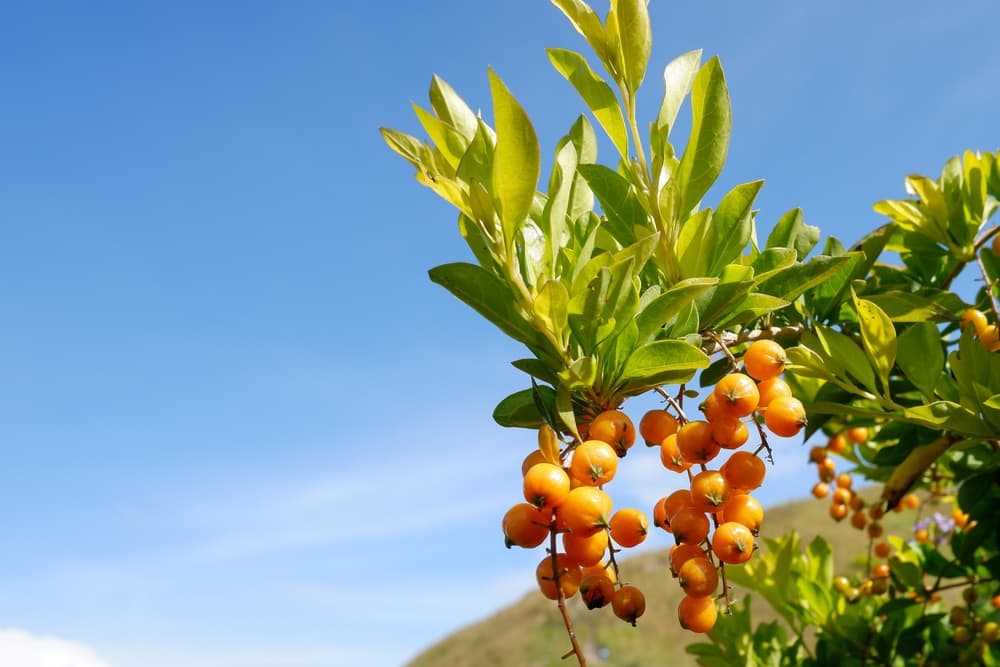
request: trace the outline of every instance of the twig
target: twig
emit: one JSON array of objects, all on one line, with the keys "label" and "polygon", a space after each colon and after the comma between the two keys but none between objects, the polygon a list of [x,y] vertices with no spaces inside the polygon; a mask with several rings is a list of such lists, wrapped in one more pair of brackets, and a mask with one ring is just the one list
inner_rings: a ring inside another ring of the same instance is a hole
[{"label": "twig", "polygon": [[576,654],[580,667],[586,667],[586,660],[576,637],[573,625],[566,606],[564,597],[559,582],[560,575],[557,554],[557,547],[555,523],[555,517],[550,528],[550,555],[554,582],[557,598],[557,604],[563,619],[573,649],[562,657],[564,658]]}]

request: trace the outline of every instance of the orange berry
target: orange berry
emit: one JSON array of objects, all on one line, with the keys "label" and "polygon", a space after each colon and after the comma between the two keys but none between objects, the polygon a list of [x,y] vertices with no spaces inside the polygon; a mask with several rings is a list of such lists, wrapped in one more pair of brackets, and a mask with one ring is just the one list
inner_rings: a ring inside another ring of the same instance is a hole
[{"label": "orange berry", "polygon": [[711,596],[715,591],[718,585],[718,572],[714,564],[707,557],[699,556],[688,559],[678,570],[678,581],[683,591],[691,597],[702,597]]},{"label": "orange berry", "polygon": [[[558,571],[559,589],[566,598],[572,597],[577,591],[582,579],[582,572],[579,565],[574,562],[564,553],[556,553],[556,567]],[[540,562],[536,568],[536,580],[542,593],[548,598],[554,600],[558,598],[553,567],[553,559],[551,555],[546,555]]]},{"label": "orange berry", "polygon": [[868,429],[863,426],[858,426],[847,429],[845,433],[848,440],[855,444],[863,444],[868,438]]},{"label": "orange berry", "polygon": [[754,342],[748,347],[743,356],[743,361],[748,374],[761,381],[776,377],[782,373],[787,360],[784,348],[775,341],[768,339],[762,339]]},{"label": "orange berry", "polygon": [[752,533],[757,534],[764,517],[764,512],[760,502],[749,494],[738,494],[731,497],[725,504],[722,509],[720,521],[740,523],[750,529]]},{"label": "orange berry", "polygon": [[883,534],[884,530],[881,524],[876,522],[872,522],[867,527],[867,532],[870,538],[875,539],[880,538]]},{"label": "orange berry", "polygon": [[629,417],[623,412],[619,410],[606,410],[597,415],[589,425],[589,438],[603,441],[613,446],[619,457],[624,457],[627,450],[633,446],[636,436],[635,429]]},{"label": "orange berry", "polygon": [[852,476],[848,473],[843,473],[836,477],[836,485],[840,488],[846,489],[850,489],[852,484]]},{"label": "orange berry", "polygon": [[722,415],[731,417],[740,418],[748,416],[756,409],[759,401],[759,391],[753,379],[743,373],[731,373],[720,379],[713,391],[719,406]]},{"label": "orange berry", "polygon": [[875,544],[873,550],[875,556],[881,558],[887,558],[891,555],[892,551],[891,545],[884,541],[880,541]]},{"label": "orange berry", "polygon": [[707,421],[689,421],[681,427],[677,434],[677,445],[681,455],[685,461],[702,464],[707,463],[714,458],[720,452],[720,445],[712,438],[712,427]]},{"label": "orange berry", "polygon": [[856,511],[851,516],[851,524],[854,528],[859,529],[864,529],[868,522],[867,516],[864,512]]},{"label": "orange berry", "polygon": [[824,498],[828,495],[829,491],[829,485],[824,482],[817,482],[812,489],[812,495],[818,499]]},{"label": "orange berry", "polygon": [[828,450],[838,454],[843,453],[850,447],[846,437],[842,434],[837,434],[830,437],[827,446]]},{"label": "orange berry", "polygon": [[529,503],[518,503],[510,508],[505,514],[502,520],[502,527],[507,547],[518,546],[525,548],[533,548],[540,545],[549,535],[549,523],[552,510],[540,509]]},{"label": "orange berry", "polygon": [[752,557],[754,548],[754,539],[750,529],[740,523],[729,521],[721,524],[717,527],[712,537],[712,548],[717,557],[725,563],[732,564],[744,563]]},{"label": "orange berry", "polygon": [[963,528],[968,524],[969,515],[961,510],[959,507],[954,507],[951,514],[953,520],[955,521],[955,525],[959,528]]},{"label": "orange berry", "polygon": [[601,440],[594,439],[582,442],[574,449],[569,468],[571,476],[584,485],[599,486],[611,481],[616,473],[618,462],[618,457],[613,447],[609,444]]},{"label": "orange berry", "polygon": [[553,508],[559,506],[566,498],[570,491],[570,480],[568,475],[562,467],[548,462],[533,465],[524,476],[523,483],[523,490],[525,499],[537,507]]},{"label": "orange berry", "polygon": [[766,426],[776,435],[784,437],[791,437],[797,434],[807,423],[805,408],[799,400],[793,397],[778,397],[773,400],[764,413]]},{"label": "orange berry", "polygon": [[591,575],[601,575],[607,577],[613,584],[618,581],[614,568],[609,564],[608,564],[603,561],[595,565],[581,567],[582,574],[584,578]]},{"label": "orange berry", "polygon": [[765,410],[773,400],[779,397],[792,397],[792,391],[789,385],[784,380],[779,377],[775,377],[759,382],[758,385],[759,398],[758,405],[758,410]]},{"label": "orange berry", "polygon": [[826,448],[817,446],[812,446],[809,452],[809,461],[813,463],[820,463],[828,458],[828,451]]},{"label": "orange berry", "polygon": [[590,535],[607,527],[612,508],[612,501],[609,495],[596,487],[582,486],[570,491],[557,510],[557,515],[568,530],[582,536]]},{"label": "orange berry", "polygon": [[603,574],[591,574],[583,576],[579,588],[579,592],[582,600],[587,608],[591,610],[603,607],[610,603],[615,591],[614,585],[610,578]]},{"label": "orange berry", "polygon": [[644,541],[648,532],[648,520],[644,513],[634,508],[623,508],[613,514],[609,522],[611,538],[620,546],[628,548],[636,546]]},{"label": "orange berry", "polygon": [[640,421],[639,430],[640,434],[648,446],[656,446],[662,443],[663,439],[669,435],[676,433],[679,427],[677,419],[664,410],[655,409],[647,412]]},{"label": "orange berry", "polygon": [[710,530],[710,523],[706,514],[690,506],[683,508],[671,517],[670,522],[671,529],[677,543],[698,544],[706,538]]},{"label": "orange berry", "polygon": [[960,319],[960,325],[963,330],[971,324],[977,335],[981,337],[983,331],[988,325],[988,320],[983,312],[974,308],[968,308],[962,315]]},{"label": "orange berry", "polygon": [[724,416],[718,399],[714,392],[708,395],[699,407],[699,408],[703,413],[706,420],[713,421],[718,419]]},{"label": "orange berry", "polygon": [[841,521],[848,516],[849,511],[846,505],[833,503],[831,506],[829,512],[830,516],[836,521]]},{"label": "orange berry", "polygon": [[873,568],[872,573],[872,578],[877,579],[883,579],[888,578],[890,574],[890,570],[889,565],[884,563],[880,563]]},{"label": "orange berry", "polygon": [[749,452],[737,451],[719,468],[731,488],[749,491],[760,487],[766,475],[766,465],[759,457]]},{"label": "orange berry", "polygon": [[907,493],[901,500],[901,505],[908,509],[914,510],[918,508],[921,503],[919,497],[914,493]]},{"label": "orange berry", "polygon": [[661,463],[668,469],[675,472],[683,472],[690,468],[692,463],[684,459],[678,447],[677,440],[677,434],[672,434],[665,437],[660,446],[660,455]]},{"label": "orange berry", "polygon": [[579,535],[571,532],[563,533],[561,537],[564,551],[571,560],[582,567],[595,565],[601,562],[607,550],[609,542],[607,531],[599,531],[589,535]]},{"label": "orange berry", "polygon": [[994,323],[984,328],[979,337],[981,343],[988,351],[993,352],[1000,350],[1000,330]]},{"label": "orange berry", "polygon": [[678,617],[681,627],[687,630],[699,633],[708,632],[714,626],[717,619],[718,613],[714,597],[692,597],[685,594],[678,606]]},{"label": "orange berry", "polygon": [[694,507],[703,513],[710,514],[717,512],[722,505],[727,501],[731,494],[729,486],[721,472],[717,470],[705,470],[694,476],[691,482],[691,502]]},{"label": "orange berry", "polygon": [[712,438],[722,447],[728,449],[737,449],[743,445],[749,438],[749,430],[745,423],[736,418],[727,418],[723,417],[710,422],[712,429]]},{"label": "orange berry", "polygon": [[703,548],[698,544],[680,543],[671,547],[669,553],[669,557],[671,568],[675,576],[689,559],[696,558],[707,558],[706,554]]},{"label": "orange berry", "polygon": [[521,471],[523,477],[531,467],[537,463],[547,462],[547,461],[544,455],[539,449],[535,449],[525,457],[522,463]]},{"label": "orange berry", "polygon": [[636,586],[626,585],[617,590],[612,597],[612,604],[613,610],[616,616],[634,626],[638,618],[643,615],[645,608],[645,599],[643,593]]},{"label": "orange berry", "polygon": [[845,488],[839,486],[833,491],[832,502],[839,505],[847,505],[851,499],[851,491]]}]

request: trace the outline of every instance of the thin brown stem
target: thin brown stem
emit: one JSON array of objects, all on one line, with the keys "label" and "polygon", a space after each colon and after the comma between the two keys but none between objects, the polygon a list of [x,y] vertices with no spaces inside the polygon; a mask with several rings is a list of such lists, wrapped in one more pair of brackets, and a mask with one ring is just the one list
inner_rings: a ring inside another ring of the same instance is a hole
[{"label": "thin brown stem", "polygon": [[716,333],[702,333],[702,351],[709,355],[722,351],[722,345],[729,347],[761,339],[790,339],[796,342],[806,327],[800,325],[781,327],[770,327],[759,329],[748,329],[735,333],[725,331]]},{"label": "thin brown stem", "polygon": [[556,531],[553,517],[553,523],[550,527],[550,547],[549,547],[553,577],[557,598],[557,603],[573,649],[562,657],[565,658],[575,654],[581,667],[586,667],[586,660],[576,636],[572,621],[569,615],[559,581],[560,573],[558,565]]},{"label": "thin brown stem", "polygon": [[685,414],[683,409],[678,400],[671,396],[660,387],[656,387],[654,390],[678,413],[678,421],[683,424],[689,421]]}]

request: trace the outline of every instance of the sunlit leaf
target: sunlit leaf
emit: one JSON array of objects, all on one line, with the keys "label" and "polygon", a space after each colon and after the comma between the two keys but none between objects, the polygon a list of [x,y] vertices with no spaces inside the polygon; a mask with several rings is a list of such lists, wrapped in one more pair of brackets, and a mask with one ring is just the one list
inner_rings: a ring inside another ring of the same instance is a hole
[{"label": "sunlit leaf", "polygon": [[621,108],[614,92],[604,80],[595,74],[583,56],[576,52],[564,49],[550,48],[546,51],[555,69],[569,81],[581,96],[601,126],[608,135],[620,156],[628,158],[628,136]]},{"label": "sunlit leaf", "polygon": [[721,65],[717,57],[713,57],[700,68],[693,85],[691,99],[693,116],[690,135],[675,176],[678,181],[682,199],[681,211],[686,212],[692,211],[720,174],[726,158],[731,130],[731,111],[729,95]]},{"label": "sunlit leaf", "polygon": [[516,229],[523,222],[531,207],[540,174],[540,152],[536,134],[527,114],[496,73],[490,69],[489,75],[497,137],[492,173],[492,191],[498,202],[497,207],[503,223],[505,241],[509,249],[514,242]]}]

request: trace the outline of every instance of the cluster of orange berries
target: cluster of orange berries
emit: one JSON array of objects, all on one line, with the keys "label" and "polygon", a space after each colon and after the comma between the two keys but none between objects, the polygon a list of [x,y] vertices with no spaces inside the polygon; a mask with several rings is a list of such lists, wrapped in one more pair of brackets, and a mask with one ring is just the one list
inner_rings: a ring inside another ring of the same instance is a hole
[{"label": "cluster of orange berries", "polygon": [[[677,611],[682,628],[706,633],[717,620],[716,594],[724,566],[744,563],[753,556],[756,536],[764,516],[762,505],[749,493],[762,485],[767,467],[757,454],[767,446],[764,428],[783,437],[795,436],[805,424],[805,410],[781,376],[786,362],[784,348],[771,339],[753,342],[741,357],[746,373],[733,372],[720,379],[701,406],[704,419],[688,421],[676,402],[677,417],[664,409],[649,410],[640,421],[638,433],[626,413],[616,409],[603,411],[581,429],[582,440],[559,451],[553,430],[544,425],[540,431],[540,447],[526,458],[522,466],[524,501],[510,508],[502,521],[507,546],[537,547],[548,541],[548,553],[536,567],[536,579],[543,596],[559,601],[578,594],[590,610],[611,605],[616,616],[634,625],[645,609],[645,598],[639,588],[621,583],[615,555],[619,550],[643,543],[650,525],[645,514],[636,508],[613,509],[613,501],[603,487],[614,479],[619,461],[641,436],[648,446],[660,448],[660,460],[667,469],[688,475],[689,485],[659,500],[653,508],[653,524],[674,535],[676,544],[670,552],[671,570],[685,593]],[[735,451],[716,470],[707,467],[724,449],[737,450],[749,441],[751,427],[760,433],[762,443],[756,451]]]},{"label": "cluster of orange berries", "polygon": [[[988,351],[993,352],[1000,350],[1000,329],[996,323],[990,324],[985,314],[980,310],[973,308],[968,308],[961,317],[960,324],[963,329],[970,325],[972,326],[980,342]],[[1000,234],[996,238],[1000,239]]]},{"label": "cluster of orange berries", "polygon": [[[559,453],[553,430],[543,426],[539,440],[550,438],[549,443],[529,454],[522,465],[524,502],[510,507],[502,522],[507,546],[536,547],[549,540],[549,552],[536,567],[536,580],[543,595],[552,600],[571,598],[579,592],[585,605],[591,610],[610,604],[618,617],[632,624],[645,612],[645,598],[638,588],[620,583],[614,555],[619,549],[635,547],[644,541],[648,530],[648,518],[637,508],[623,508],[612,513],[613,499],[601,488],[615,477],[619,459],[635,443],[636,433],[630,418],[619,410],[608,410],[598,414],[589,425],[587,439]],[[568,465],[561,462],[568,456]]]},{"label": "cluster of orange berries", "polygon": [[[749,345],[742,358],[746,373],[733,372],[720,379],[701,406],[705,419],[680,422],[662,409],[648,413],[640,424],[640,431],[649,446],[659,444],[661,461],[668,470],[689,475],[689,485],[661,498],[653,508],[653,524],[673,534],[676,543],[670,551],[670,570],[685,593],[677,609],[681,627],[696,632],[708,632],[717,621],[716,593],[724,566],[746,563],[755,551],[755,539],[764,517],[762,505],[749,493],[762,485],[767,468],[757,452],[735,451],[716,470],[707,467],[724,449],[739,450],[749,439],[751,425],[759,430],[763,440],[762,422],[773,433],[787,437],[794,435],[805,425],[805,412],[801,402],[794,398],[788,384],[781,377],[786,361],[784,349],[772,340],[759,340]],[[696,464],[701,471],[691,471]],[[720,597],[728,597],[724,589]]]}]

